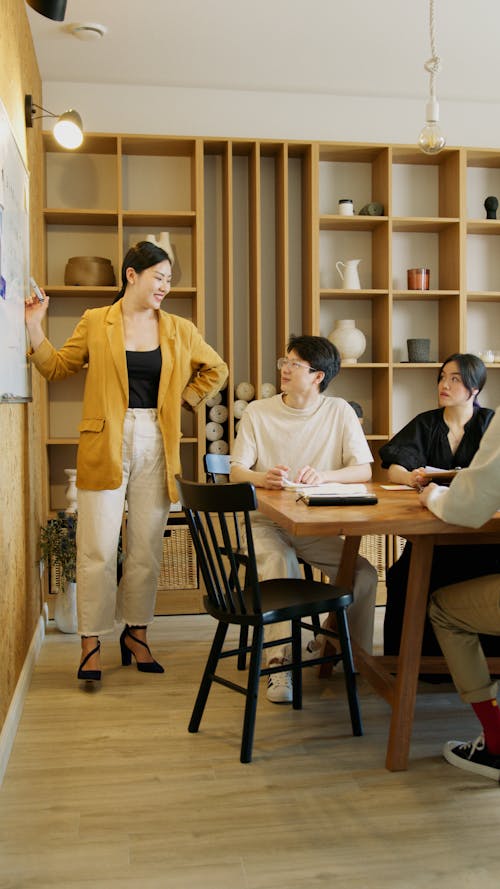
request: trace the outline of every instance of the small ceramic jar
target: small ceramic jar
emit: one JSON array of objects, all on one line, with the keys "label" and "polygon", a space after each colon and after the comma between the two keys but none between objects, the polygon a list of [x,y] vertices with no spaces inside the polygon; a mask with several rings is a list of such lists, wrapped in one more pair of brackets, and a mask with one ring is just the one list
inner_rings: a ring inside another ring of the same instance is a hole
[{"label": "small ceramic jar", "polygon": [[354,215],[354,208],[352,199],[340,199],[338,203],[338,211],[339,215]]}]

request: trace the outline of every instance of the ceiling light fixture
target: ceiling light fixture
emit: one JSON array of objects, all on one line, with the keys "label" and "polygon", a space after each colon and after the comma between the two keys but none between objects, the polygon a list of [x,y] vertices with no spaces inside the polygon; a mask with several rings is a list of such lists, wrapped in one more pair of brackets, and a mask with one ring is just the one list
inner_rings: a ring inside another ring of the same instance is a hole
[{"label": "ceiling light fixture", "polygon": [[436,96],[435,79],[441,68],[441,58],[436,54],[435,35],[435,19],[434,0],[429,0],[429,21],[430,43],[432,56],[424,65],[424,69],[430,74],[429,94],[426,106],[426,122],[420,133],[418,141],[419,148],[426,154],[436,154],[444,148],[446,142],[439,125],[439,106]]},{"label": "ceiling light fixture", "polygon": [[100,40],[107,32],[107,27],[99,23],[91,22],[78,22],[67,26],[66,30],[79,40],[87,42],[96,41]]},{"label": "ceiling light fixture", "polygon": [[[68,149],[76,149],[83,143],[83,125],[81,117],[77,111],[70,109],[60,115],[55,114],[34,103],[30,94],[25,95],[25,121],[28,128],[33,127],[33,120],[45,117],[55,118],[56,120],[53,131],[54,136],[61,146]],[[42,111],[44,114],[36,114],[36,110]]]}]

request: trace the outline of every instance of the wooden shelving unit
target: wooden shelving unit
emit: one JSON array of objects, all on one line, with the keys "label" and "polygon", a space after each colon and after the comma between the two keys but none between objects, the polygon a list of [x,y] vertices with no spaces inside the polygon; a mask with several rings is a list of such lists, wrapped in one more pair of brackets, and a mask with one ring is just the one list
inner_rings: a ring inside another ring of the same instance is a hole
[{"label": "wooden shelving unit", "polygon": [[[98,255],[110,258],[118,283],[122,260],[130,244],[150,234],[168,230],[176,253],[176,275],[166,309],[190,318],[230,365],[230,379],[222,398],[230,411],[223,435],[230,449],[234,439],[234,387],[243,380],[251,381],[259,398],[264,382],[279,384],[276,362],[291,332],[328,335],[339,318],[353,318],[367,337],[367,349],[356,365],[344,368],[329,390],[364,406],[364,429],[375,455],[375,477],[380,475],[376,449],[415,413],[436,406],[436,372],[445,356],[455,351],[495,351],[482,403],[494,406],[500,401],[500,220],[485,220],[484,199],[491,194],[500,195],[500,152],[486,149],[449,148],[432,158],[409,146],[103,134],[87,135],[83,147],[71,155],[57,147],[51,134],[45,134],[45,285],[51,299],[47,334],[60,346],[86,307],[111,302],[118,288],[64,286],[64,268],[71,255]],[[65,506],[63,468],[74,465],[83,381],[82,377],[48,386],[47,460],[50,498],[46,512]],[[184,417],[183,472],[202,478],[202,458],[208,444],[205,438],[206,416]],[[335,262],[360,257],[361,290],[342,290]],[[407,364],[406,339],[417,335],[431,338],[431,362],[423,365]],[[352,197],[356,211],[373,200],[383,204],[382,217],[337,215],[338,199]],[[431,268],[430,291],[408,291],[405,270],[421,266]]]}]

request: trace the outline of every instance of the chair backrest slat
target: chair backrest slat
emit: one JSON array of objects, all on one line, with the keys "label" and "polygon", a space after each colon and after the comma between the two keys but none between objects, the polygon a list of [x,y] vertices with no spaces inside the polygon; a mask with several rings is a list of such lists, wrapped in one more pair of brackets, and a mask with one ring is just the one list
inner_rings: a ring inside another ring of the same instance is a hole
[{"label": "chair backrest slat", "polygon": [[[261,612],[260,594],[250,518],[250,513],[256,509],[255,488],[249,483],[217,486],[186,481],[177,477],[176,481],[180,500],[185,512],[199,562],[208,597],[216,608],[232,614],[238,613],[245,614],[250,607],[256,614]],[[243,554],[238,536],[232,534],[226,518],[241,520],[246,532],[248,554]],[[242,586],[240,575],[243,571],[245,576],[245,590]]]}]

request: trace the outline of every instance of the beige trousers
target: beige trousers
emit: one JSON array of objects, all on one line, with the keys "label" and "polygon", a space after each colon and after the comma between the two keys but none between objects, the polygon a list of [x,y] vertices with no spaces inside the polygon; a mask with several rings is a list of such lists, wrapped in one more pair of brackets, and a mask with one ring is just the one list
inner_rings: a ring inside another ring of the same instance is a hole
[{"label": "beige trousers", "polygon": [[[157,588],[163,549],[163,534],[170,506],[167,490],[163,443],[155,409],[128,409],[125,416],[123,438],[123,479],[120,488],[100,491],[78,490],[77,559],[77,582],[78,630],[81,635],[100,635],[114,629],[115,619],[132,625],[146,625],[153,620]],[[117,588],[117,551],[125,504],[127,499],[127,551],[120,583]]]},{"label": "beige trousers", "polygon": [[468,703],[475,703],[497,697],[497,683],[491,680],[487,663],[477,634],[500,635],[500,575],[496,574],[477,578],[438,589],[432,595],[429,607],[429,614],[435,633],[448,664],[450,672],[458,692],[463,700]]},{"label": "beige trousers", "polygon": [[[303,575],[297,559],[298,556],[323,572],[334,583],[342,552],[343,540],[338,537],[299,537],[291,535],[271,521],[260,516],[252,522],[252,526],[259,576],[263,580],[281,577],[301,578]],[[358,556],[355,573],[352,605],[348,608],[348,617],[351,637],[368,652],[372,653],[377,580],[377,571],[364,557]],[[290,631],[286,624],[275,624],[266,627],[265,636],[267,642],[288,635]],[[267,648],[267,658],[289,657],[288,646]]]}]

